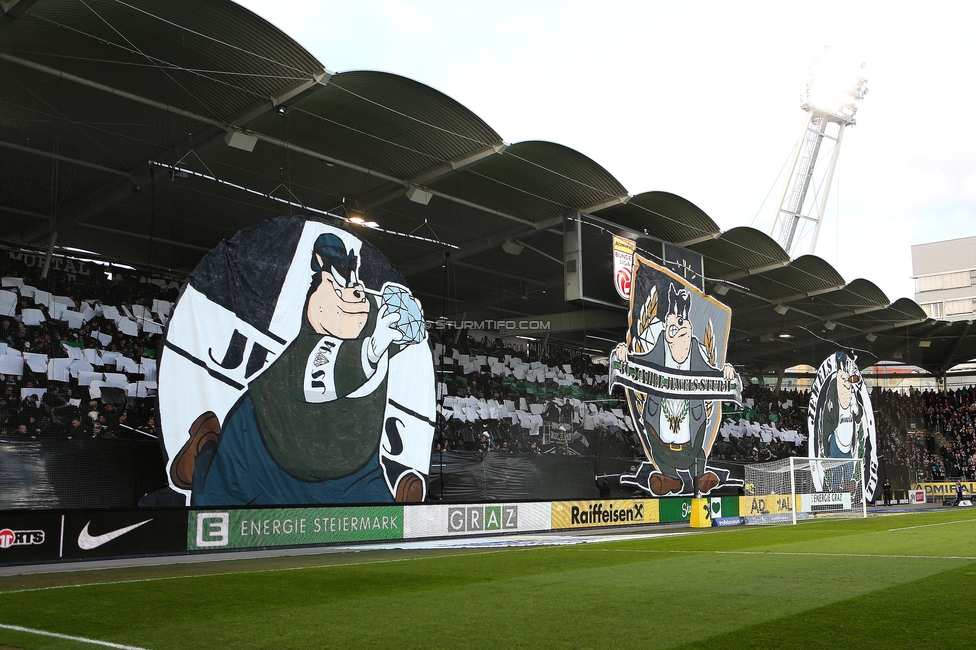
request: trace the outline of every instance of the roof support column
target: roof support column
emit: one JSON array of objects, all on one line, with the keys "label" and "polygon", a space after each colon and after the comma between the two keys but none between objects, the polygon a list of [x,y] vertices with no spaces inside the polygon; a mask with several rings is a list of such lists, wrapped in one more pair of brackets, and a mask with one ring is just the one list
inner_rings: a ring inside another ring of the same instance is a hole
[{"label": "roof support column", "polygon": [[57,231],[52,231],[49,241],[48,247],[45,259],[41,276],[42,280],[47,278],[57,238]]}]

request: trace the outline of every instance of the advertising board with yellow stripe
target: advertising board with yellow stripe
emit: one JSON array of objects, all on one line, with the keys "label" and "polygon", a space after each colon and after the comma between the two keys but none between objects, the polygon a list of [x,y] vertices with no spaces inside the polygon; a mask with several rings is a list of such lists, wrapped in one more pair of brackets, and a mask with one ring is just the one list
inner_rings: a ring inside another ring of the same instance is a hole
[{"label": "advertising board with yellow stripe", "polygon": [[631,500],[605,500],[556,502],[552,503],[552,529],[564,529],[634,525],[659,522],[659,510],[658,499],[633,499]]},{"label": "advertising board with yellow stripe", "polygon": [[[924,490],[925,494],[928,499],[943,497],[956,497],[956,482],[922,482],[920,483],[912,483],[911,490]],[[961,482],[961,484],[964,494],[968,496],[976,494],[976,482],[972,481]]]},{"label": "advertising board with yellow stripe", "polygon": [[[739,515],[743,517],[774,515],[791,515],[796,505],[795,498],[788,494],[782,495],[774,495],[750,496],[739,497]],[[803,495],[796,495],[798,499]]]}]

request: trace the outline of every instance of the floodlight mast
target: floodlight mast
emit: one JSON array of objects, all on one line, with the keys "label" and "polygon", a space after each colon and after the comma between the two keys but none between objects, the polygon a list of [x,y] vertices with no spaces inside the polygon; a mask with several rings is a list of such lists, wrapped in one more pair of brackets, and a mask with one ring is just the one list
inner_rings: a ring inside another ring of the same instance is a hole
[{"label": "floodlight mast", "polygon": [[[809,254],[814,253],[840,151],[845,127],[854,125],[858,103],[867,94],[867,80],[864,74],[864,62],[856,72],[847,71],[847,78],[838,75],[844,72],[831,55],[829,48],[824,49],[810,75],[800,106],[806,113],[800,137],[789,164],[789,172],[781,191],[769,233],[792,258],[803,239],[809,239]],[[825,140],[834,143],[826,170],[817,164]],[[820,186],[816,187],[815,173],[819,169],[821,176]]]}]

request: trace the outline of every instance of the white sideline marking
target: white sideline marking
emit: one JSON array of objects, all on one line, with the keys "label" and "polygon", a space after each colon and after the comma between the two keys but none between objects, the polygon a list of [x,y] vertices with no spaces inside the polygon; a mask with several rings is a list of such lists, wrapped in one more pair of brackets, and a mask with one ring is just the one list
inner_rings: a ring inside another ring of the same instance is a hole
[{"label": "white sideline marking", "polygon": [[438,559],[454,557],[500,553],[499,549],[478,552],[423,556],[408,558],[398,558],[308,566],[286,567],[271,569],[261,569],[168,576],[161,576],[149,578],[57,585],[43,587],[6,590],[0,590],[0,595],[26,593],[75,588],[143,583],[191,578],[202,578],[237,575],[281,572],[290,571],[335,568],[350,566],[361,566],[431,559]]},{"label": "white sideline marking", "polygon": [[[458,553],[340,563],[252,570],[194,574],[86,583],[69,584],[32,588],[0,590],[0,595],[24,593],[105,585],[119,585],[192,578],[264,573],[371,565],[410,561],[499,553],[504,549],[500,548],[523,550],[545,546],[610,542],[657,537],[666,537],[691,534],[683,531],[676,533],[635,534],[614,536],[567,537],[515,536],[495,538],[464,538],[435,540],[431,542],[422,542],[369,545],[359,545],[351,547],[337,547],[336,550],[354,551],[399,549],[404,550],[418,549],[429,550],[440,548],[484,548],[490,545],[490,550],[481,550],[468,553]],[[542,544],[543,539],[553,540]]]},{"label": "white sideline marking", "polygon": [[19,632],[44,636],[90,644],[123,650],[147,650],[144,648],[97,640],[84,637],[75,636],[6,624],[0,624],[0,629],[4,629]]},{"label": "white sideline marking", "polygon": [[679,536],[693,534],[693,532],[679,531],[680,532],[591,535],[531,535],[454,538],[440,538],[431,540],[415,541],[404,540],[368,545],[360,545],[336,548],[343,551],[368,550],[388,550],[393,549],[410,550],[421,549],[425,550],[469,548],[502,548],[540,546],[558,546],[627,541]]},{"label": "white sideline marking", "polygon": [[907,527],[895,528],[889,529],[889,532],[896,531],[907,530],[925,527],[933,526],[937,526],[961,523],[971,523],[976,522],[976,519],[965,519],[961,520],[931,524],[927,524]]},{"label": "white sideline marking", "polygon": [[895,559],[927,559],[950,560],[965,560],[976,561],[976,556],[930,555],[873,554],[869,553],[858,554],[854,553],[829,553],[805,552],[748,551],[666,550],[644,549],[602,549],[603,552],[664,553],[698,554],[758,555],[763,556],[801,556],[824,557],[853,557]]}]

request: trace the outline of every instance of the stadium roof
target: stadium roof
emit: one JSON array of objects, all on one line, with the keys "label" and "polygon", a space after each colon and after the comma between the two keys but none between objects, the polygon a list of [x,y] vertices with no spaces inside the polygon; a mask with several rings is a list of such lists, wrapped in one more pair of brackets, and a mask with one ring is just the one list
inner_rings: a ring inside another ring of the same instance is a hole
[{"label": "stadium roof", "polygon": [[50,244],[91,251],[103,259],[185,276],[216,243],[271,216],[294,213],[374,222],[378,228],[346,224],[382,249],[425,303],[427,315],[479,319],[548,316],[553,324],[547,340],[605,351],[623,335],[625,313],[572,306],[563,301],[563,217],[581,211],[702,253],[709,291],[734,309],[728,360],[748,372],[776,372],[798,364],[816,365],[839,346],[857,349],[862,367],[878,359],[899,360],[939,373],[976,355],[976,340],[967,324],[931,320],[911,299],[892,301],[867,279],[844,280],[826,261],[809,255],[793,260],[766,234],[747,227],[722,232],[708,215],[684,198],[660,190],[633,195],[599,164],[562,144],[534,141],[509,144],[480,118],[454,100],[418,82],[392,74],[366,71],[333,73],[276,27],[230,1],[4,0],[0,14],[0,240],[45,251]]}]

